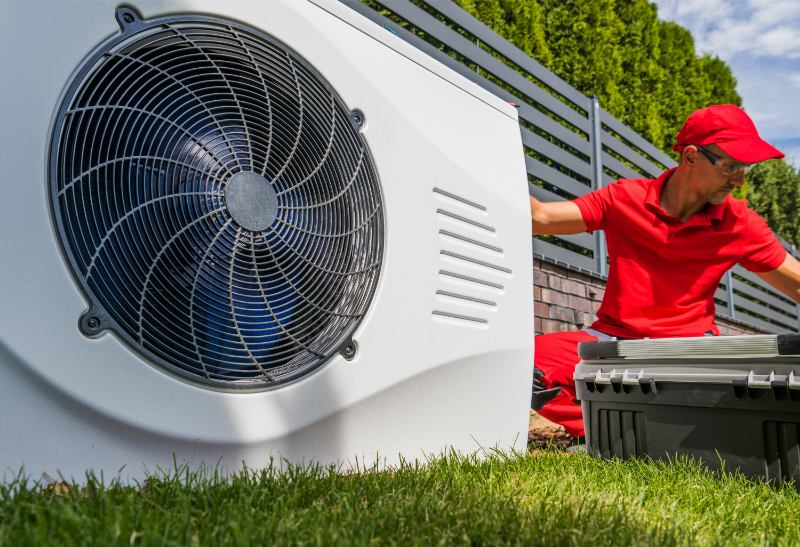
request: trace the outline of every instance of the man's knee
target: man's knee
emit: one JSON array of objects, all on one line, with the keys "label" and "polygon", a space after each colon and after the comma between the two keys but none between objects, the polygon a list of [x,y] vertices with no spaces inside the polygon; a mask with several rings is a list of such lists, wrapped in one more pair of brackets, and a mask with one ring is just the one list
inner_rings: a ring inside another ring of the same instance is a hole
[{"label": "man's knee", "polygon": [[545,334],[535,336],[535,345],[534,366],[544,374],[541,380],[546,387],[569,386],[574,386],[573,376],[575,367],[579,360],[577,349],[580,342],[597,340],[595,337],[583,331],[571,331]]}]

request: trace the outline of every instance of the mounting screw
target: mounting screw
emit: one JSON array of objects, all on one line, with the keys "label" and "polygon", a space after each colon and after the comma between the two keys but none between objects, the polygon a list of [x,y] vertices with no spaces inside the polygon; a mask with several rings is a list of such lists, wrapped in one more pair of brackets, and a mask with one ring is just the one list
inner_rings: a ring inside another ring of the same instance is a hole
[{"label": "mounting screw", "polygon": [[356,128],[360,130],[364,124],[364,117],[363,113],[358,110],[353,110],[350,114],[351,119]]},{"label": "mounting screw", "polygon": [[115,9],[115,18],[122,32],[124,33],[137,27],[137,22],[141,21],[141,16],[136,11],[129,7],[122,6]]},{"label": "mounting screw", "polygon": [[94,309],[89,309],[80,318],[78,324],[80,331],[85,335],[89,337],[93,337],[100,334],[104,330],[104,326],[100,316],[96,315],[98,310]]},{"label": "mounting screw", "polygon": [[346,344],[342,349],[341,352],[344,358],[348,360],[352,360],[356,353],[356,348],[355,343],[351,341]]}]

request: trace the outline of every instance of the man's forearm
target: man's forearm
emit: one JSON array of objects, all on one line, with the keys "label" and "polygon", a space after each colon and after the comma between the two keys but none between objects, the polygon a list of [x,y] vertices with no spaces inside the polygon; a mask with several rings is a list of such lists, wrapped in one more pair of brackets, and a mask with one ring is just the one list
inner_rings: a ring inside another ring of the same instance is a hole
[{"label": "man's forearm", "polygon": [[552,235],[580,233],[586,231],[586,226],[579,208],[571,201],[543,202],[530,195],[530,203],[532,223],[532,234],[537,235]]},{"label": "man's forearm", "polygon": [[788,254],[779,268],[775,270],[767,272],[760,272],[756,274],[774,287],[793,299],[795,302],[800,303],[800,262]]},{"label": "man's forearm", "polygon": [[535,235],[542,235],[539,233],[537,233],[537,227],[542,223],[536,219],[541,219],[543,215],[541,211],[542,202],[533,196],[530,196],[531,219],[532,223],[532,233]]}]

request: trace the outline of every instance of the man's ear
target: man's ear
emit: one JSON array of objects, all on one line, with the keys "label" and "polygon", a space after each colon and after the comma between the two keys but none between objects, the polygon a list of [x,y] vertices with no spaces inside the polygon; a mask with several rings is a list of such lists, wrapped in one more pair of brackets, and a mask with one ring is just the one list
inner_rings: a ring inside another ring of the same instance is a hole
[{"label": "man's ear", "polygon": [[693,146],[690,145],[685,148],[682,154],[684,159],[687,164],[692,165],[696,164],[697,156],[697,149]]}]

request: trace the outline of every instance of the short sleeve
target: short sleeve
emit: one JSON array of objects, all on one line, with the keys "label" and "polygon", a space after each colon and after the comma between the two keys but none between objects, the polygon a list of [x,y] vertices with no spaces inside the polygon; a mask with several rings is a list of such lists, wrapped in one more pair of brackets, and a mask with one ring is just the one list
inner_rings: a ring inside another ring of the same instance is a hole
[{"label": "short sleeve", "polygon": [[587,231],[591,232],[606,227],[608,218],[608,213],[612,209],[611,205],[613,198],[612,192],[615,185],[612,184],[584,195],[573,200],[579,209],[587,226]]},{"label": "short sleeve", "polygon": [[750,209],[746,209],[747,215],[747,223],[742,244],[740,263],[748,270],[754,272],[765,272],[774,270],[780,266],[785,259],[787,252],[762,217]]}]

